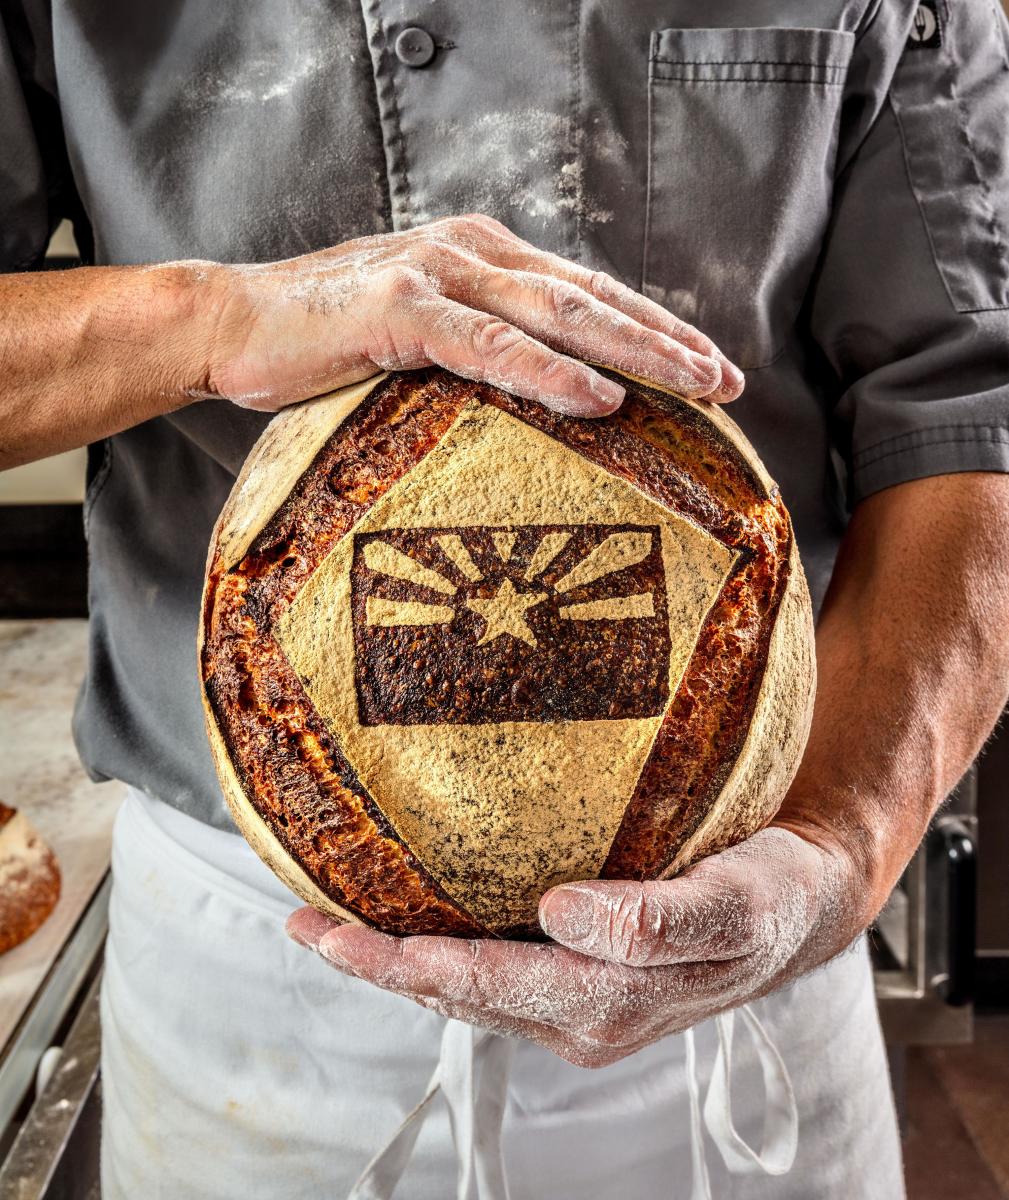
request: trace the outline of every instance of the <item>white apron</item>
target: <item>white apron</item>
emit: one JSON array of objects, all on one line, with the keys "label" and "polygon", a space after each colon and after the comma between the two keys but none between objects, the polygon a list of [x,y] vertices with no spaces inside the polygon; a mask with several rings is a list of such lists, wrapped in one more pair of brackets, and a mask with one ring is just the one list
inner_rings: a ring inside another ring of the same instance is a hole
[{"label": "white apron", "polygon": [[[527,1041],[489,1037],[339,972],[286,937],[282,923],[298,902],[243,842],[131,790],[116,822],[113,844],[113,892],[103,991],[103,1200],[335,1200],[386,1195],[408,1157],[395,1200],[452,1200],[463,1168],[470,1197],[497,1200],[503,1182],[495,1177],[500,1147],[510,1200],[693,1200],[708,1188],[716,1200],[904,1200],[899,1142],[864,941],[834,962],[752,1007],[758,1026],[738,1020],[730,1064],[719,1058],[715,1022],[696,1027],[688,1070],[688,1039],[675,1035],[601,1071],[578,1068]],[[762,1079],[773,1058],[758,1037],[762,1026],[781,1050],[795,1093],[799,1118],[797,1156],[786,1175],[768,1176],[739,1139],[758,1149],[771,1167],[789,1151],[780,1079],[771,1078],[768,1105]],[[430,1094],[417,1119],[395,1136],[409,1113]],[[387,1154],[362,1181],[362,1174],[383,1146]],[[732,1137],[724,1087],[731,1076]],[[431,1088],[434,1071],[441,1072],[441,1090]]]}]

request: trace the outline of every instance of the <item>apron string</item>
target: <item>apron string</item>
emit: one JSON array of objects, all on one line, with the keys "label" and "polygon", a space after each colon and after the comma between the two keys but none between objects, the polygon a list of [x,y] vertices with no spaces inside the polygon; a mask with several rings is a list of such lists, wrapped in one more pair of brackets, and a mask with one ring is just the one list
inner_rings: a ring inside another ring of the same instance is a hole
[{"label": "apron string", "polygon": [[490,1034],[485,1042],[480,1080],[480,1088],[475,1109],[474,1151],[478,1196],[482,1200],[510,1200],[504,1166],[502,1130],[512,1066],[517,1043],[514,1038]]},{"label": "apron string", "polygon": [[704,1151],[703,1133],[701,1116],[700,1091],[696,1061],[696,1041],[693,1027],[684,1030],[685,1060],[685,1072],[690,1108],[690,1140],[692,1175],[693,1181],[690,1200],[712,1200],[710,1181]]},{"label": "apron string", "polygon": [[[763,1077],[765,1097],[764,1125],[759,1154],[740,1136],[733,1123],[731,1104],[732,1046],[735,1012],[729,1011],[714,1018],[719,1042],[710,1084],[703,1108],[704,1123],[729,1172],[734,1175],[765,1174],[771,1176],[783,1175],[791,1169],[797,1152],[798,1116],[794,1089],[780,1053],[762,1024],[748,1005],[737,1010],[752,1038]],[[684,1034],[686,1049],[685,1066],[690,1104],[691,1149],[693,1172],[692,1200],[713,1200],[704,1152],[694,1031],[689,1029]]]},{"label": "apron string", "polygon": [[[515,1041],[449,1018],[443,1032],[439,1061],[420,1102],[410,1111],[386,1145],[372,1159],[352,1189],[347,1200],[390,1200],[409,1162],[434,1097],[441,1090],[447,1104],[458,1163],[457,1200],[469,1200],[475,1178],[477,1200],[508,1200],[502,1145],[502,1127]],[[702,1115],[694,1029],[684,1031],[686,1081],[690,1106],[691,1157],[693,1181],[691,1200],[713,1200],[704,1147],[704,1125],[731,1175],[782,1175],[792,1168],[797,1151],[798,1115],[793,1086],[780,1053],[749,1005],[737,1010],[753,1041],[764,1081],[765,1111],[761,1150],[757,1153],[735,1130],[731,1109],[732,1045],[736,1012],[730,1011],[715,1018],[718,1048]],[[475,1070],[478,1056],[481,1060],[478,1079]]]},{"label": "apron string", "polygon": [[[515,1043],[513,1039],[499,1036],[453,1019],[447,1019],[442,1038],[439,1060],[420,1102],[407,1115],[397,1130],[367,1165],[348,1196],[348,1200],[390,1200],[412,1156],[418,1137],[439,1090],[447,1103],[458,1162],[457,1200],[469,1200],[474,1177],[477,1181],[477,1200],[509,1200],[504,1170],[501,1133]],[[474,1080],[477,1057],[481,1059],[479,1076]]]},{"label": "apron string", "polygon": [[762,1173],[772,1176],[783,1175],[790,1170],[796,1157],[798,1137],[798,1117],[796,1100],[791,1080],[780,1053],[764,1027],[748,1005],[737,1010],[752,1038],[763,1077],[765,1096],[764,1126],[760,1153],[756,1152],[739,1134],[733,1124],[731,1106],[732,1043],[735,1013],[731,1011],[716,1017],[719,1041],[712,1078],[704,1108],[704,1118],[709,1132],[730,1172],[739,1175]]}]

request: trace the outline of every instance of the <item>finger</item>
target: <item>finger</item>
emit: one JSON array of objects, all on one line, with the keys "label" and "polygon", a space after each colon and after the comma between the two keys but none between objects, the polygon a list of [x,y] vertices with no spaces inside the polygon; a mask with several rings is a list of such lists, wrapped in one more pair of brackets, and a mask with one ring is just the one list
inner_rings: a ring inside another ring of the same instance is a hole
[{"label": "finger", "polygon": [[616,308],[597,299],[576,284],[533,272],[497,269],[475,271],[459,284],[464,293],[457,298],[473,307],[499,316],[550,346],[581,358],[601,362],[654,382],[690,398],[706,398],[721,385],[721,369],[713,358],[700,354],[662,332],[644,325]]},{"label": "finger", "polygon": [[717,346],[707,335],[670,312],[661,305],[631,288],[604,272],[596,271],[523,242],[517,244],[504,242],[485,256],[487,260],[501,266],[533,271],[575,284],[600,301],[620,311],[643,326],[658,331],[700,354],[714,359],[720,367],[722,380],[717,391],[706,398],[716,402],[728,402],[737,398],[743,391],[745,380],[742,372]]},{"label": "finger", "polygon": [[[426,995],[400,990],[398,994],[444,1017],[462,1021],[498,1034],[524,1038],[540,1045],[575,1065],[593,1067],[605,1065],[629,1054],[648,1042],[614,1045],[573,1036],[545,1022],[512,1016],[503,1010],[448,1000],[441,996]],[[287,932],[292,938],[308,948],[319,951],[319,943],[326,933],[341,927],[341,922],[334,921],[310,907],[296,911],[287,920]],[[332,966],[353,977],[362,978],[345,960],[335,958],[331,951],[327,958]]]},{"label": "finger", "polygon": [[576,284],[601,301],[619,310],[642,326],[656,330],[694,351],[715,361],[720,369],[721,381],[716,391],[704,398],[721,403],[733,401],[742,393],[745,382],[742,371],[725,355],[712,339],[656,302],[636,291],[604,272],[592,270],[553,255],[546,255],[557,277]]},{"label": "finger", "polygon": [[556,942],[593,957],[637,967],[734,960],[751,955],[761,945],[768,930],[762,906],[737,877],[725,878],[710,873],[703,879],[686,875],[673,881],[635,882],[601,880],[563,885],[549,890],[540,901],[540,925]]},{"label": "finger", "polygon": [[332,963],[387,990],[465,1004],[513,1018],[547,1024],[572,1035],[623,1044],[637,1037],[676,1000],[692,1005],[718,994],[727,984],[723,964],[705,964],[701,972],[694,966],[644,970],[596,960],[560,946],[489,939],[470,940],[421,936],[395,939],[358,926],[345,926],[328,933],[319,944],[319,952]]},{"label": "finger", "polygon": [[744,387],[744,375],[710,338],[657,303],[602,271],[597,271],[537,247],[521,238],[503,224],[484,214],[472,213],[437,220],[415,230],[425,237],[442,237],[453,244],[467,249],[487,263],[512,270],[526,270],[572,283],[600,301],[620,311],[643,326],[658,331],[698,353],[714,359],[721,370],[721,384],[705,399],[721,403],[738,398]]},{"label": "finger", "polygon": [[285,931],[293,940],[310,949],[316,950],[323,936],[333,929],[338,928],[344,923],[328,916],[311,907],[304,907],[291,914],[285,924]]},{"label": "finger", "polygon": [[[426,358],[466,378],[486,382],[519,396],[536,401],[559,413],[583,418],[612,414],[622,401],[626,390],[590,367],[553,350],[499,317],[480,311],[435,294],[417,297],[397,338],[413,338]],[[389,363],[377,361],[377,365],[388,369]]]},{"label": "finger", "polygon": [[425,936],[395,938],[358,927],[345,926],[332,931],[317,946],[321,955],[388,990],[424,995],[496,1009],[513,1017],[549,1022],[567,1027],[563,1018],[567,1009],[582,1006],[586,989],[592,986],[592,977],[614,968],[560,947],[492,939],[465,939]]},{"label": "finger", "polygon": [[746,996],[754,969],[743,960],[642,969],[599,961],[557,946],[488,939],[472,940],[420,936],[401,939],[388,937],[359,926],[344,926],[324,936],[318,951],[338,969],[390,991],[416,998],[423,996],[443,1004],[468,1006],[483,1014],[483,1023],[504,1018],[554,1027],[561,1035],[626,1053],[660,1036],[692,1025]]}]

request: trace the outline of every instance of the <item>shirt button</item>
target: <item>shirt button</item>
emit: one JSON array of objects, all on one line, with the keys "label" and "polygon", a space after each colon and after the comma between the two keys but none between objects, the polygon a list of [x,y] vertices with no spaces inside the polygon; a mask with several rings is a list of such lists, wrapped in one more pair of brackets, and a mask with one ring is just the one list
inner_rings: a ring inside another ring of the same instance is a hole
[{"label": "shirt button", "polygon": [[395,43],[395,52],[400,61],[410,67],[422,67],[430,63],[435,54],[435,44],[430,34],[421,27],[409,27],[402,30],[397,37]]}]

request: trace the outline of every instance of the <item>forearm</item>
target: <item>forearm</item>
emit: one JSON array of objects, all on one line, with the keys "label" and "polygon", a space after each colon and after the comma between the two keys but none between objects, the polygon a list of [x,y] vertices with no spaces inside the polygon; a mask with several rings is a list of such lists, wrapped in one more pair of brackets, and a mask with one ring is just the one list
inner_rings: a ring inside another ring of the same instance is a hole
[{"label": "forearm", "polygon": [[85,268],[70,271],[0,276],[0,469],[93,441],[193,401],[205,373],[211,313],[207,276],[210,264],[184,263],[153,267]]},{"label": "forearm", "polygon": [[0,276],[0,468],[100,438],[208,395],[261,411],[274,411],[389,369],[402,371],[437,364],[471,379],[485,381],[569,415],[592,417],[613,412],[625,390],[587,364],[601,361],[690,397],[726,402],[741,394],[744,377],[704,335],[618,281],[525,243],[498,222],[477,213],[435,221],[408,231],[364,237],[294,259],[249,267],[187,261],[155,267],[84,269],[64,273]]},{"label": "forearm", "polygon": [[810,826],[855,855],[866,880],[864,924],[873,918],[919,842],[935,810],[977,754],[1004,706],[1009,680],[1009,559],[1009,475],[964,473],[905,484],[873,496],[855,511],[816,632],[819,679],[814,719],[806,754],[777,823],[809,833]]}]

